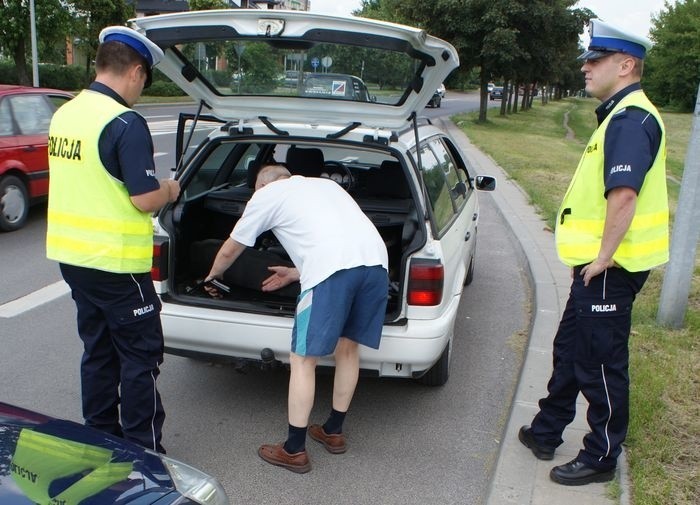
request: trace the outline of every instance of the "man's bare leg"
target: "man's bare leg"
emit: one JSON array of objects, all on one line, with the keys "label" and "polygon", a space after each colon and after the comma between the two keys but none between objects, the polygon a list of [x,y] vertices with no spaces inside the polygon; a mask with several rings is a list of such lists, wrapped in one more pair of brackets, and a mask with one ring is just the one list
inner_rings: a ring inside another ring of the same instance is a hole
[{"label": "man's bare leg", "polygon": [[288,414],[289,424],[298,427],[306,427],[308,424],[309,416],[313,406],[315,393],[315,370],[318,359],[315,357],[306,357],[291,353],[290,356],[290,370],[291,368],[288,397]]},{"label": "man's bare leg", "polygon": [[340,412],[347,412],[354,394],[359,375],[359,345],[355,342],[342,336],[339,340],[335,350],[335,357],[336,365],[334,378],[333,397],[333,409]]}]

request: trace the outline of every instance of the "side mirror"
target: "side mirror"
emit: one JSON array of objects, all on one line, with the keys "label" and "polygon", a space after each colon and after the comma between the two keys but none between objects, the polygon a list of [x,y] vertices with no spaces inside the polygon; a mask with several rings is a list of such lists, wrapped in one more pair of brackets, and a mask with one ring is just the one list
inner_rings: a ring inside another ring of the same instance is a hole
[{"label": "side mirror", "polygon": [[496,179],[491,176],[484,176],[480,175],[476,177],[476,189],[486,191],[491,191],[495,190],[496,186]]}]

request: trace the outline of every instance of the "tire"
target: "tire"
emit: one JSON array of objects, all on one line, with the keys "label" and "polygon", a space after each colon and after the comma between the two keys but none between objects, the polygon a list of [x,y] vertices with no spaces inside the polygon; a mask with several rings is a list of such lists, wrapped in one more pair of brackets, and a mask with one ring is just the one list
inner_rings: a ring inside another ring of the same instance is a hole
[{"label": "tire", "polygon": [[441,106],[441,99],[438,99],[436,105],[437,108],[440,108]]},{"label": "tire", "polygon": [[475,258],[472,256],[464,282],[464,286],[467,286],[471,284],[473,280],[474,276],[475,262]]},{"label": "tire", "polygon": [[28,216],[30,203],[27,188],[20,178],[13,176],[7,176],[0,179],[0,230],[7,231],[14,231],[23,227],[26,222]]},{"label": "tire", "polygon": [[422,376],[418,380],[420,383],[431,387],[442,386],[446,383],[449,377],[450,353],[451,342],[448,343],[436,363]]}]

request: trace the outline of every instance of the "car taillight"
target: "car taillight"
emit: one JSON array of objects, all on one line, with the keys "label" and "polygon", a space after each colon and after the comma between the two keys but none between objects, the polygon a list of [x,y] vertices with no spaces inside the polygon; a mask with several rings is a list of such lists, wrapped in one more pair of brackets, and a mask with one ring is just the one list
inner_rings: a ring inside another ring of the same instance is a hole
[{"label": "car taillight", "polygon": [[439,261],[425,260],[413,260],[410,264],[408,286],[408,304],[420,306],[433,306],[441,303],[443,293],[444,277],[444,267]]},{"label": "car taillight", "polygon": [[168,270],[167,266],[168,258],[168,246],[169,242],[165,238],[154,237],[153,254],[153,258],[151,272],[152,279],[155,281],[163,281],[167,279],[168,275]]}]

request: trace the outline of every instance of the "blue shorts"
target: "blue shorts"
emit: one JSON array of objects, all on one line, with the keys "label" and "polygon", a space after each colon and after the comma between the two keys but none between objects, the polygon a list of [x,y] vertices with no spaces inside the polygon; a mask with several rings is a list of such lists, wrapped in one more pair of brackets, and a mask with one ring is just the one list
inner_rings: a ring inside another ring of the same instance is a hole
[{"label": "blue shorts", "polygon": [[385,318],[388,290],[388,273],[382,266],[362,266],[339,271],[312,288],[301,293],[298,298],[292,337],[292,352],[301,356],[325,356],[333,353],[340,337],[345,337],[358,343],[375,349],[379,347],[383,323]]}]

